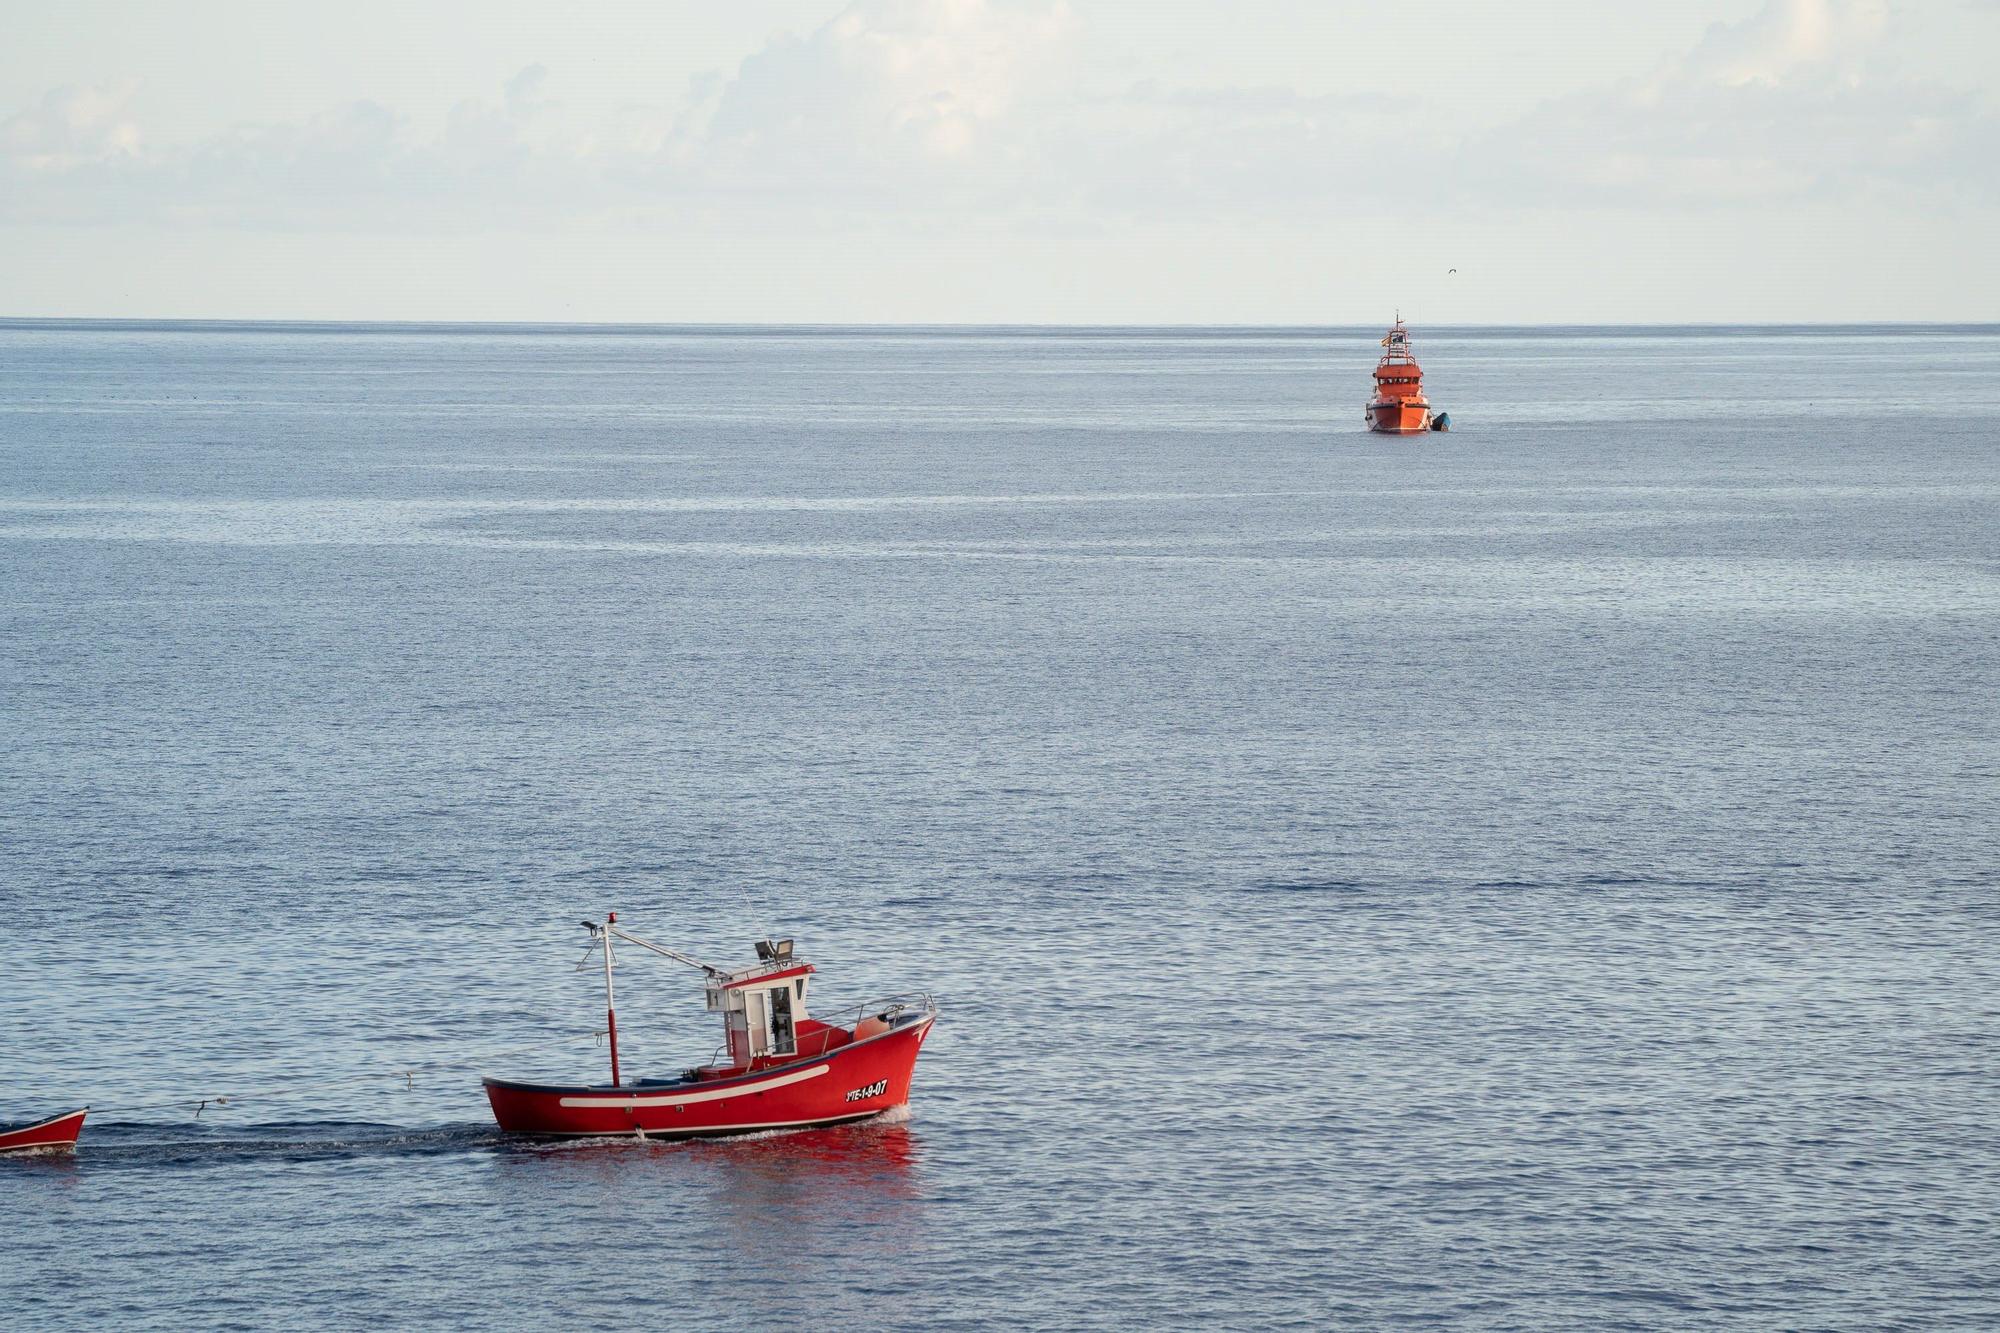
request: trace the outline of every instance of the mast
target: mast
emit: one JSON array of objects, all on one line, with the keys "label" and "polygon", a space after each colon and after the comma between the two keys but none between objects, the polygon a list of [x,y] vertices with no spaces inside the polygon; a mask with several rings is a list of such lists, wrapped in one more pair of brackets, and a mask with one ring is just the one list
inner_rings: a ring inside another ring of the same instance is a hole
[{"label": "mast", "polygon": [[[639,937],[618,928],[616,912],[608,912],[606,921],[602,924],[587,920],[581,923],[591,934],[594,942],[602,945],[606,993],[607,1025],[606,1031],[609,1046],[612,1086],[618,1086],[621,1081],[615,1010],[614,965],[614,937],[700,970],[712,979],[720,979],[725,975],[721,970],[687,954]],[[577,968],[582,971],[588,964],[588,954]]]},{"label": "mast", "polygon": [[602,933],[607,1001],[607,1029],[611,1070],[611,1082],[614,1087],[619,1085],[620,1077],[613,982],[613,927],[617,919],[615,912],[608,912],[606,925]]}]

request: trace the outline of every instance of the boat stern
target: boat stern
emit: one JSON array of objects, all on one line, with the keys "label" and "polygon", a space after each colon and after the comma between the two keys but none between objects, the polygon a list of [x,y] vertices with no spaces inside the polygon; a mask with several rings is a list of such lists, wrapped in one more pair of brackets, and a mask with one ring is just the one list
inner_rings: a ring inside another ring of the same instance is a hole
[{"label": "boat stern", "polygon": [[89,1109],[86,1107],[33,1123],[0,1129],[0,1153],[39,1153],[68,1152],[74,1149]]}]

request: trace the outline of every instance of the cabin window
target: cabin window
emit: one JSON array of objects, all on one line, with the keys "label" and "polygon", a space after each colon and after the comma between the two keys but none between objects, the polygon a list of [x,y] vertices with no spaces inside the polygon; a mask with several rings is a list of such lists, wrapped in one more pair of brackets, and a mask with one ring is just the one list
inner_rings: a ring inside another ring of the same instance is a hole
[{"label": "cabin window", "polygon": [[792,1054],[795,1050],[792,998],[789,988],[779,987],[769,991],[770,1013],[771,1051],[777,1054]]}]

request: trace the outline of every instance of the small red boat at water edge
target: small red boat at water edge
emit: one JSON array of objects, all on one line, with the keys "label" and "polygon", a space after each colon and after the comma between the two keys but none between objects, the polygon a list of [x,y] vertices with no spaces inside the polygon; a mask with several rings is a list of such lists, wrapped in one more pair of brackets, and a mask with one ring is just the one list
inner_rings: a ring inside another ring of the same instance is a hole
[{"label": "small red boat at water edge", "polygon": [[[813,965],[795,956],[792,940],[760,940],[755,964],[734,970],[721,969],[627,932],[611,912],[604,923],[584,922],[604,956],[611,1080],[600,1084],[547,1084],[488,1078],[483,1081],[500,1129],[513,1133],[554,1136],[696,1137],[823,1125],[865,1119],[907,1104],[915,1059],[937,1016],[928,994],[897,996],[860,1005],[850,1026],[812,1020],[805,1009]],[[621,1079],[612,980],[614,939],[702,970],[708,1010],[723,1015],[726,1041],[714,1061],[669,1078]]]},{"label": "small red boat at water edge", "polygon": [[1373,373],[1375,384],[1374,395],[1364,408],[1364,418],[1371,432],[1400,435],[1420,434],[1435,429],[1445,429],[1449,416],[1441,416],[1434,421],[1429,402],[1422,390],[1422,370],[1414,358],[1407,330],[1399,316],[1381,343],[1384,350]]},{"label": "small red boat at water edge", "polygon": [[39,1151],[71,1151],[75,1146],[88,1111],[87,1107],[31,1124],[0,1128],[0,1153]]}]

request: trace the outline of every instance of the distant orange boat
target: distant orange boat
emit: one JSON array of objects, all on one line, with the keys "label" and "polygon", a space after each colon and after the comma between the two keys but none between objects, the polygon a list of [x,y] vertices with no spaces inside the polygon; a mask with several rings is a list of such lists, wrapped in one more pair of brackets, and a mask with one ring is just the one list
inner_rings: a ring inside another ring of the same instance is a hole
[{"label": "distant orange boat", "polygon": [[1370,430],[1379,434],[1410,435],[1448,428],[1448,416],[1441,414],[1434,421],[1429,402],[1422,390],[1422,371],[1412,353],[1408,332],[1399,316],[1381,343],[1384,351],[1374,371],[1375,395],[1365,406],[1364,418]]}]

